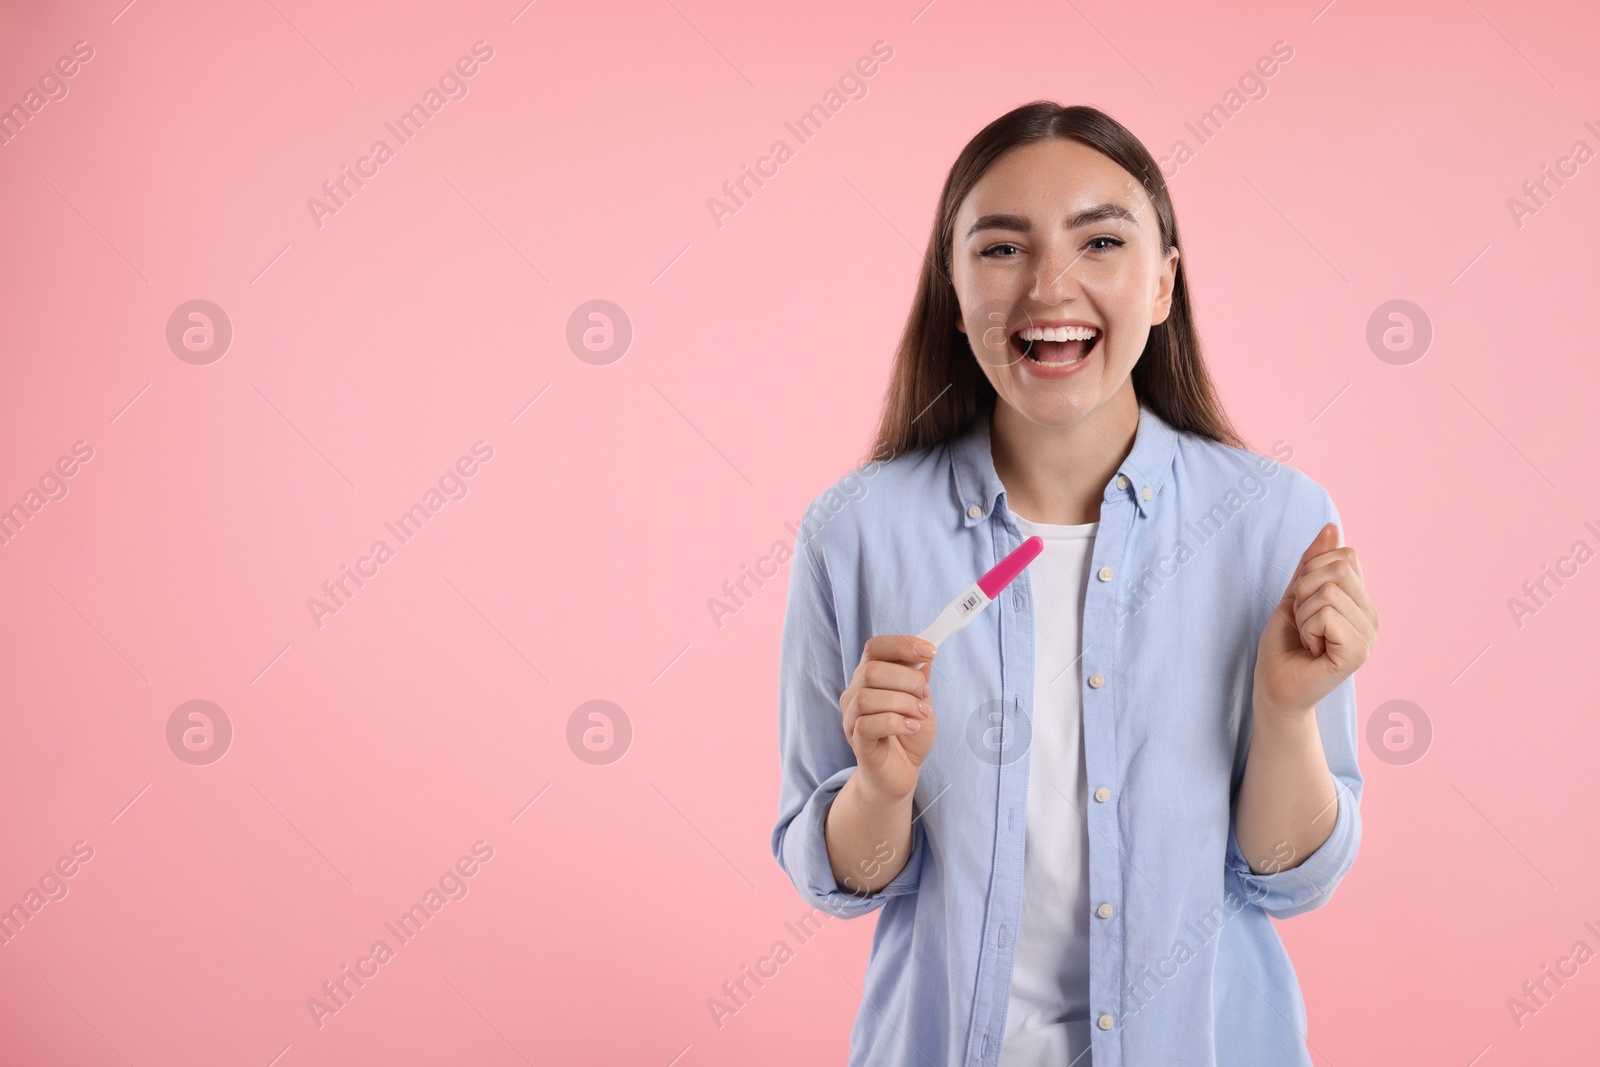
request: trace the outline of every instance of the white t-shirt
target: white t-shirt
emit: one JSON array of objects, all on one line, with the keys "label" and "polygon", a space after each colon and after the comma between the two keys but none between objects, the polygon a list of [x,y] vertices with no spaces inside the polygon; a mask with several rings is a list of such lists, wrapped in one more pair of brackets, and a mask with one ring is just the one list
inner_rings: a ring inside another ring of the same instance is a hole
[{"label": "white t-shirt", "polygon": [[1034,523],[1013,515],[1024,538],[1036,535],[1044,539],[1044,549],[1027,569],[1034,606],[1035,681],[1033,726],[1025,833],[1023,902],[1000,1067],[1032,1067],[1044,1064],[1075,1067],[1090,1066],[1088,829],[1086,820],[1087,788],[1081,725],[1081,621],[1097,523],[1067,525]]}]

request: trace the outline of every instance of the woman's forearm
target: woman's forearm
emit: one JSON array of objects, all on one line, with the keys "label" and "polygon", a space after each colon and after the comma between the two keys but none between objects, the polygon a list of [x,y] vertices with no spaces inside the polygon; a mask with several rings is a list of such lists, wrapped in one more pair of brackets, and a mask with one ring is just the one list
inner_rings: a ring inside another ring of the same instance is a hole
[{"label": "woman's forearm", "polygon": [[1268,713],[1257,707],[1246,766],[1237,802],[1235,831],[1241,851],[1253,871],[1264,875],[1296,867],[1317,849],[1331,833],[1338,811],[1336,784],[1325,759],[1314,709],[1290,714]]},{"label": "woman's forearm", "polygon": [[835,796],[825,820],[825,839],[832,872],[841,889],[860,895],[869,895],[883,888],[903,870],[910,857],[912,841],[912,795],[895,800],[873,797],[860,787],[860,779],[853,774]]}]

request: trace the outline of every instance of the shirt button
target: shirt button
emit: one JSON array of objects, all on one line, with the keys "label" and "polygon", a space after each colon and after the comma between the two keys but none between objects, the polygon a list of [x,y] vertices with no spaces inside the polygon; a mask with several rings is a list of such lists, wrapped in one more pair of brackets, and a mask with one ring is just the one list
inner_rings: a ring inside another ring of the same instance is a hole
[{"label": "shirt button", "polygon": [[1114,1024],[1113,1017],[1109,1014],[1103,1014],[1098,1017],[1097,1024],[1100,1029],[1105,1030],[1111,1029]]},{"label": "shirt button", "polygon": [[1102,581],[1109,581],[1112,577],[1114,572],[1112,568],[1108,566],[1103,566],[1098,572],[1098,578]]},{"label": "shirt button", "polygon": [[1126,476],[1119,474],[1116,480],[1116,484],[1119,489],[1124,489],[1128,487],[1129,481]]},{"label": "shirt button", "polygon": [[1110,795],[1108,788],[1102,786],[1096,789],[1094,793],[1095,800],[1099,802],[1104,802],[1108,800]]},{"label": "shirt button", "polygon": [[1152,496],[1153,492],[1149,486],[1142,489],[1142,497],[1148,501]]},{"label": "shirt button", "polygon": [[967,513],[972,518],[979,518],[983,514],[983,510],[981,506],[975,504],[970,506]]},{"label": "shirt button", "polygon": [[1097,908],[1096,913],[1101,919],[1109,919],[1114,913],[1114,908],[1108,903],[1103,903]]},{"label": "shirt button", "polygon": [[1104,683],[1104,679],[1102,675],[1098,673],[1090,674],[1089,680],[1089,685],[1093,688],[1100,688]]}]

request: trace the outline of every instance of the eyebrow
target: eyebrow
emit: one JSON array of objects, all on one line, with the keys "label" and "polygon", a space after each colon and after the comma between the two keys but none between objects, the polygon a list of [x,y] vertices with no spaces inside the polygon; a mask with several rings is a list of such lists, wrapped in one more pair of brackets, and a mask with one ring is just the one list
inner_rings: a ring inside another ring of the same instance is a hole
[{"label": "eyebrow", "polygon": [[[1138,228],[1139,224],[1133,211],[1120,204],[1100,203],[1077,213],[1065,219],[1065,228],[1073,229],[1099,222],[1115,219],[1126,220]],[[1008,214],[992,214],[979,217],[965,234],[969,237],[984,229],[1002,229],[1027,233],[1031,231],[1033,225],[1026,217]]]}]

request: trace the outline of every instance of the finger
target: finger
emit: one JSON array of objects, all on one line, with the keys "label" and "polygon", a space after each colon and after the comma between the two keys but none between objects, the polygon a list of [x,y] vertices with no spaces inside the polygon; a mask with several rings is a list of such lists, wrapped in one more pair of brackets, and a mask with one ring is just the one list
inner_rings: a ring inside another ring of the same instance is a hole
[{"label": "finger", "polygon": [[1360,607],[1342,586],[1336,583],[1328,582],[1315,591],[1308,599],[1299,604],[1295,612],[1296,625],[1306,634],[1318,632],[1309,625],[1322,609],[1331,607],[1347,620],[1358,635],[1371,637],[1375,632],[1369,620]]},{"label": "finger", "polygon": [[870,660],[863,666],[862,679],[864,686],[880,689],[895,690],[923,697],[930,689],[930,681],[923,671],[908,665],[879,660]]},{"label": "finger", "polygon": [[1348,561],[1358,575],[1362,574],[1358,556],[1355,550],[1347,545],[1324,552],[1305,561],[1307,567],[1313,568],[1321,566],[1335,559],[1343,558]]},{"label": "finger", "polygon": [[931,710],[931,703],[915,695],[896,690],[889,690],[870,688],[863,688],[857,693],[856,706],[859,715],[867,715],[890,711],[925,718],[926,710]]},{"label": "finger", "polygon": [[879,713],[881,714],[865,715],[856,720],[854,737],[859,741],[873,741],[892,736],[902,736],[916,732],[922,728],[922,720],[912,717],[891,712]]},{"label": "finger", "polygon": [[1296,603],[1308,598],[1324,584],[1332,583],[1344,585],[1348,593],[1353,591],[1360,582],[1349,560],[1340,555],[1330,554],[1318,558],[1324,561],[1319,564],[1307,563],[1301,570],[1294,583]]},{"label": "finger", "polygon": [[1345,599],[1341,604],[1353,622],[1356,622],[1363,632],[1369,631],[1375,635],[1378,625],[1378,614],[1359,575],[1352,576],[1344,575],[1325,584],[1339,588]]},{"label": "finger", "polygon": [[840,703],[843,714],[842,726],[846,737],[851,736],[856,720],[865,716],[890,712],[921,718],[927,717],[932,711],[931,703],[913,695],[894,690],[883,690],[866,687],[856,687],[848,691]]},{"label": "finger", "polygon": [[1324,558],[1326,562],[1310,570],[1296,582],[1296,604],[1302,604],[1324,585],[1336,585],[1344,591],[1358,614],[1364,617],[1375,630],[1377,614],[1353,560],[1348,557],[1330,554]]},{"label": "finger", "polygon": [[1300,557],[1300,564],[1302,568],[1311,558],[1337,548],[1339,534],[1338,527],[1330,522],[1326,524],[1315,536]]},{"label": "finger", "polygon": [[1315,561],[1336,553],[1335,542],[1330,542],[1330,531],[1337,529],[1328,523],[1321,530],[1303,552],[1294,569],[1284,591],[1284,600],[1300,600],[1302,595],[1297,591],[1297,584],[1306,574]]},{"label": "finger", "polygon": [[863,663],[868,659],[908,664],[914,666],[930,661],[936,652],[936,647],[913,635],[886,634],[873,636],[866,643],[863,654]]},{"label": "finger", "polygon": [[1324,605],[1307,620],[1306,631],[1316,636],[1328,658],[1348,667],[1352,671],[1364,662],[1366,645],[1362,642],[1355,623],[1332,605]]}]

